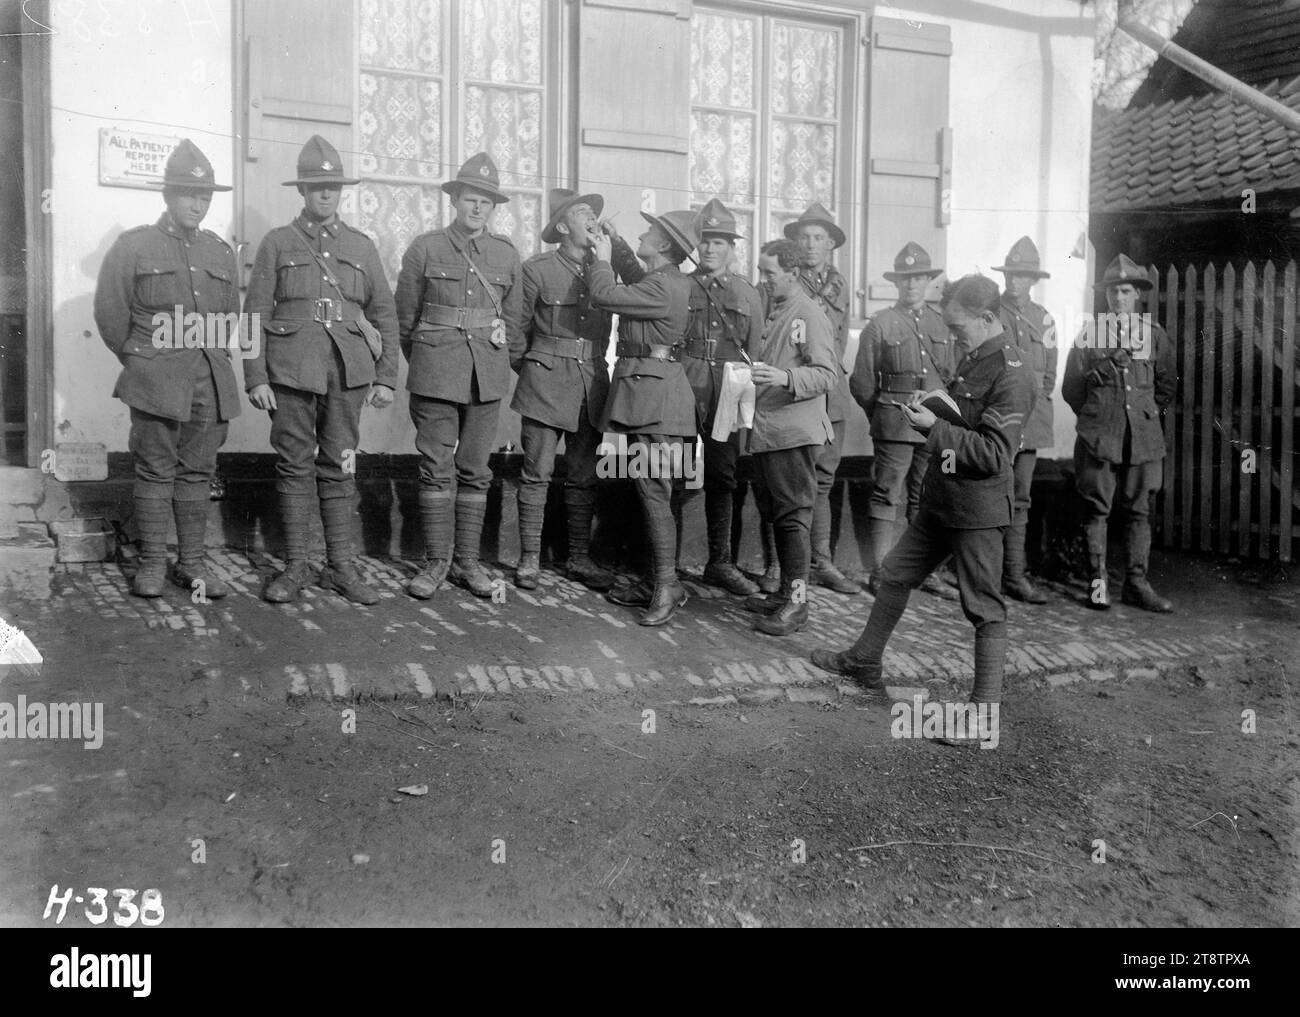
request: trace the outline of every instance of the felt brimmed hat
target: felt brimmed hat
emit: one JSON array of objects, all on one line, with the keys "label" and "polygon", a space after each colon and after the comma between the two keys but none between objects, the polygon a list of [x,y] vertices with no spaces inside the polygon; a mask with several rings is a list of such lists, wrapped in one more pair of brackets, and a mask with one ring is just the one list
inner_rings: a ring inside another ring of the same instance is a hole
[{"label": "felt brimmed hat", "polygon": [[1094,285],[1094,289],[1104,289],[1113,284],[1130,283],[1140,289],[1152,289],[1152,284],[1145,270],[1125,254],[1120,254],[1108,265],[1100,282]]},{"label": "felt brimmed hat", "polygon": [[699,218],[695,212],[688,210],[677,210],[658,215],[643,212],[639,213],[650,224],[659,227],[688,255],[698,247],[700,240],[697,223]]},{"label": "felt brimmed hat", "polygon": [[735,215],[718,199],[714,197],[700,210],[698,226],[701,239],[711,236],[718,236],[733,240],[742,239],[742,235],[737,231]]},{"label": "felt brimmed hat", "polygon": [[894,271],[882,273],[886,279],[895,282],[908,277],[920,275],[935,276],[943,272],[942,268],[932,266],[930,256],[926,250],[914,242],[909,241],[900,251],[894,260]]},{"label": "felt brimmed hat", "polygon": [[1011,248],[1002,266],[997,266],[992,270],[1008,274],[1017,274],[1034,276],[1036,278],[1049,278],[1051,273],[1041,270],[1039,252],[1032,240],[1027,236],[1023,236]]},{"label": "felt brimmed hat", "polygon": [[487,195],[497,204],[509,202],[511,198],[500,190],[500,181],[498,169],[489,155],[485,152],[480,152],[467,160],[461,167],[454,179],[441,183],[441,190],[454,196],[460,187],[468,187]]},{"label": "felt brimmed hat", "polygon": [[313,135],[304,145],[297,158],[297,179],[282,182],[284,186],[305,186],[330,184],[341,185],[351,185],[359,183],[359,179],[347,177],[344,172],[341,158],[333,145],[319,135]]},{"label": "felt brimmed hat", "polygon": [[548,200],[550,211],[550,219],[541,233],[541,239],[546,243],[561,243],[562,237],[555,229],[566,212],[574,205],[584,203],[590,207],[595,216],[599,217],[604,206],[603,196],[599,194],[579,194],[575,191],[564,188],[554,188],[549,191]]},{"label": "felt brimmed hat", "polygon": [[226,185],[217,185],[214,181],[214,172],[211,163],[198,148],[188,139],[182,139],[169,156],[165,166],[163,183],[165,187],[189,190],[216,191],[231,191],[233,187]]},{"label": "felt brimmed hat", "polygon": [[805,225],[820,225],[824,227],[832,239],[834,248],[838,248],[845,243],[846,237],[842,229],[837,225],[829,212],[820,203],[814,202],[801,215],[798,219],[786,224],[783,231],[785,236],[791,240],[796,240],[800,228]]}]

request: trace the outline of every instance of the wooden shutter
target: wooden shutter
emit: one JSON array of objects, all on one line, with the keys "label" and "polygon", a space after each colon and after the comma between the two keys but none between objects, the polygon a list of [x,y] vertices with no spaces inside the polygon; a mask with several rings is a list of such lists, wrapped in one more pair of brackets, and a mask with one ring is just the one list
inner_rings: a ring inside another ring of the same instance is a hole
[{"label": "wooden shutter", "polygon": [[661,212],[689,207],[688,174],[690,91],[690,0],[584,0],[580,14],[578,175],[582,186],[605,194],[607,212],[614,213],[622,231],[633,237],[641,230],[642,189],[652,189],[655,210]]},{"label": "wooden shutter", "polygon": [[[312,134],[321,134],[341,152],[347,172],[355,176],[358,168],[353,134],[356,63],[354,51],[356,30],[353,0],[244,0],[241,6],[243,29],[243,105],[238,154],[240,212],[237,239],[247,243],[240,254],[246,272],[250,267],[262,236],[273,226],[290,221],[303,203],[295,189],[281,184],[295,177],[298,152]],[[344,189],[345,201],[352,200],[348,189]]]},{"label": "wooden shutter", "polygon": [[892,268],[893,258],[909,239],[928,250],[935,264],[943,265],[946,253],[946,227],[950,220],[948,201],[951,183],[952,133],[948,123],[951,44],[949,26],[910,23],[892,18],[870,18],[870,49],[867,110],[867,176],[866,271],[870,312],[896,301],[897,289],[882,276]]}]

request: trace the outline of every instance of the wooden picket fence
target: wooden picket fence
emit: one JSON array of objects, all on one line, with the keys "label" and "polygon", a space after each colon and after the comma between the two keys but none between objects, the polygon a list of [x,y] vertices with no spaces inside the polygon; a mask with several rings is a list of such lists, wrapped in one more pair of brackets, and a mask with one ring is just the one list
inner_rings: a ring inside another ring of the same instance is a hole
[{"label": "wooden picket fence", "polygon": [[1234,266],[1158,270],[1153,264],[1147,271],[1155,286],[1148,307],[1176,344],[1178,362],[1178,395],[1165,420],[1167,448],[1163,489],[1156,502],[1157,538],[1164,546],[1289,563],[1300,536],[1300,494],[1295,483],[1297,358],[1297,265],[1291,260],[1280,270],[1270,261],[1258,273],[1254,264],[1246,264],[1239,274]]}]

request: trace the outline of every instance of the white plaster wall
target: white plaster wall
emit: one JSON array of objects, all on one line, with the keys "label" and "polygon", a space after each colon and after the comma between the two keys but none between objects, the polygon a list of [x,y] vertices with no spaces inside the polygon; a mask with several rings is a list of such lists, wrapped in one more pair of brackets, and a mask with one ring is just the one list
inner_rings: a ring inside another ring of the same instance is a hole
[{"label": "white plaster wall", "polygon": [[[231,12],[229,0],[110,0],[96,4],[52,4],[51,69],[52,120],[53,312],[54,432],[59,441],[100,441],[112,452],[127,449],[130,412],[110,394],[120,365],[98,337],[91,308],[96,277],[105,254],[122,230],[157,220],[164,208],[160,192],[98,185],[99,129],[106,127],[191,138],[213,163],[217,182],[229,185],[232,177],[232,107]],[[229,240],[232,211],[232,192],[216,193],[204,226]]]}]

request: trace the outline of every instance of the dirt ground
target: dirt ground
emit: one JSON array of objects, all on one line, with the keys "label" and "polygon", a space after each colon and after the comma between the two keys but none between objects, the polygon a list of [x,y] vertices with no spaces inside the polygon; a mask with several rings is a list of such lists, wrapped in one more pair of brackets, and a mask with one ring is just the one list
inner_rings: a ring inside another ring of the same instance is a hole
[{"label": "dirt ground", "polygon": [[[110,736],[98,752],[70,742],[8,740],[0,745],[0,923],[53,927],[59,910],[42,917],[52,887],[160,888],[168,926],[537,925],[662,926],[1295,926],[1300,923],[1300,729],[1296,724],[1300,581],[1277,569],[1170,559],[1160,588],[1179,599],[1180,615],[1149,622],[1191,640],[1208,623],[1249,638],[1251,648],[1101,681],[1054,685],[1032,675],[1008,681],[998,749],[984,752],[891,737],[889,698],[837,691],[830,702],[690,705],[669,689],[592,690],[580,696],[529,691],[449,700],[344,702],[257,695],[193,665],[186,632],[109,632],[70,598],[58,633],[61,659],[36,682],[10,681],[2,694],[102,700]],[[226,670],[253,666],[266,647],[234,646],[222,658]],[[82,906],[73,904],[62,925],[89,928]],[[788,642],[805,653],[817,640],[804,633]],[[1254,711],[1254,732],[1243,734],[1244,710]]]}]

